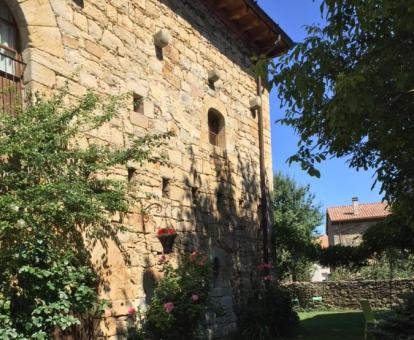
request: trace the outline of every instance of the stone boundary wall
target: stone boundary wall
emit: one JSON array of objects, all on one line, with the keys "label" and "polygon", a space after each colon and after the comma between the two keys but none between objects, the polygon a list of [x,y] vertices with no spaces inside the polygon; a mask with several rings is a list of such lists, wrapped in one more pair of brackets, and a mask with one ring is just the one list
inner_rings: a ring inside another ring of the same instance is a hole
[{"label": "stone boundary wall", "polygon": [[373,308],[385,308],[400,303],[404,294],[408,292],[414,292],[414,278],[412,279],[369,281],[349,281],[327,282],[319,282],[315,283],[305,282],[284,284],[283,286],[291,292],[293,298],[298,298],[300,306],[304,308],[313,306],[312,299],[313,295],[322,297],[322,305],[326,307],[339,308],[360,308],[359,301],[362,299],[368,299]]}]

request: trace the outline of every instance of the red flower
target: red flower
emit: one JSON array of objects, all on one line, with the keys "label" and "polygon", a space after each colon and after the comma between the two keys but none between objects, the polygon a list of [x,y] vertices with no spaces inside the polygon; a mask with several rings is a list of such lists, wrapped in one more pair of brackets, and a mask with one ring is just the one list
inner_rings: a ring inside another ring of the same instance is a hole
[{"label": "red flower", "polygon": [[198,252],[194,250],[191,254],[190,256],[190,260],[193,261],[197,258],[195,257],[198,257],[199,253]]},{"label": "red flower", "polygon": [[169,235],[174,235],[176,234],[176,230],[173,228],[160,228],[157,233],[158,236]]},{"label": "red flower", "polygon": [[134,307],[130,306],[129,308],[128,306],[128,314],[131,315],[135,315],[136,313],[136,309]]},{"label": "red flower", "polygon": [[164,308],[167,313],[171,313],[175,306],[174,305],[172,302],[168,302],[164,304]]},{"label": "red flower", "polygon": [[272,265],[268,263],[262,263],[258,266],[258,270],[264,270],[269,269],[269,271],[272,267]]}]

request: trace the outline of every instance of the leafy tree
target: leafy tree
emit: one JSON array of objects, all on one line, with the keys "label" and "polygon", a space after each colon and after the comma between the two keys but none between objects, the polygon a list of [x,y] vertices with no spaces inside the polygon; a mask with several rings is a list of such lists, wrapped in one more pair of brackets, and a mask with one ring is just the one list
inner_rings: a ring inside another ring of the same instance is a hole
[{"label": "leafy tree", "polygon": [[68,104],[67,90],[63,89],[48,99],[37,96],[26,108],[15,115],[0,114],[0,333],[3,339],[15,338],[22,339],[49,339],[56,329],[64,330],[80,323],[81,318],[99,310],[101,305],[97,292],[99,278],[92,267],[88,250],[95,242],[115,238],[121,226],[111,226],[108,217],[117,212],[126,213],[129,202],[125,182],[112,179],[109,175],[113,166],[126,164],[128,160],[157,162],[158,158],[151,152],[162,143],[164,136],[151,136],[137,139],[131,136],[129,147],[116,149],[106,144],[86,140],[85,133],[98,128],[118,115],[123,102],[122,98],[114,97],[103,99],[93,93],[88,93],[72,104]]},{"label": "leafy tree", "polygon": [[310,193],[309,186],[303,186],[299,185],[291,178],[278,172],[274,177],[274,191],[273,204],[274,216],[273,218],[274,246],[276,250],[276,259],[275,264],[279,279],[284,279],[290,276],[294,281],[301,280],[309,280],[313,257],[317,248],[315,228],[321,224],[322,216],[320,210],[320,206],[314,203],[315,199],[314,195]]},{"label": "leafy tree", "polygon": [[[370,0],[358,1],[322,0],[321,12],[327,23],[323,28],[314,25],[307,27],[307,38],[276,63],[270,63],[271,82],[278,85],[278,94],[286,110],[286,116],[280,121],[293,127],[300,137],[298,152],[289,158],[290,162],[296,161],[312,175],[320,176],[315,165],[329,157],[345,157],[349,159],[349,165],[357,169],[374,169],[386,200],[393,204],[392,225],[395,231],[392,236],[382,238],[401,246],[414,249],[414,244],[406,241],[414,239],[414,211],[411,206],[414,199],[414,58],[414,5],[412,0]],[[407,239],[398,235],[412,235]]]}]

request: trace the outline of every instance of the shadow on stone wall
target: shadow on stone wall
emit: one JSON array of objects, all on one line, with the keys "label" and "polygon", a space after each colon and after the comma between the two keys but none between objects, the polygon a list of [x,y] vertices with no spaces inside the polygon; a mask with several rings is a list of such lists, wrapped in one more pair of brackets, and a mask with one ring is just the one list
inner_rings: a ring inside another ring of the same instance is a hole
[{"label": "shadow on stone wall", "polygon": [[230,161],[227,153],[215,148],[209,154],[211,174],[199,173],[193,148],[189,146],[188,155],[191,161],[190,171],[184,179],[185,195],[183,202],[190,202],[190,206],[182,206],[177,217],[179,227],[180,221],[185,225],[193,226],[192,230],[182,230],[176,242],[177,253],[187,252],[196,249],[206,253],[213,262],[212,295],[214,301],[222,306],[225,316],[219,316],[212,312],[207,316],[207,325],[212,335],[217,336],[233,331],[236,326],[236,314],[238,309],[248,295],[251,284],[256,276],[256,269],[261,257],[260,238],[257,215],[259,186],[254,162],[248,159],[242,159],[240,153],[235,165]]},{"label": "shadow on stone wall", "polygon": [[[176,212],[170,221],[164,221],[170,226],[173,218],[178,234],[174,247],[174,254],[180,262],[180,254],[198,250],[208,255],[214,264],[211,295],[214,301],[222,306],[224,315],[218,315],[213,311],[207,315],[206,322],[210,335],[216,337],[233,331],[236,326],[236,317],[238,310],[244,303],[252,286],[252,282],[258,277],[256,269],[261,260],[261,237],[258,212],[259,200],[259,180],[257,172],[258,164],[253,158],[247,159],[240,156],[248,153],[237,152],[238,156],[231,161],[227,153],[211,146],[208,151],[209,167],[201,171],[193,147],[189,146],[187,150],[190,163],[190,169],[185,177],[178,179],[176,185],[185,192],[181,200],[170,200],[171,210]],[[131,293],[126,291],[141,286],[145,295],[145,304],[150,302],[157,283],[161,276],[150,257],[163,254],[160,250],[155,250],[148,238],[153,234],[153,230],[143,230],[125,234],[120,234],[108,226],[103,236],[96,240],[95,249],[99,244],[100,254],[100,265],[97,269],[97,273],[101,279],[101,286],[105,293],[115,289],[108,280],[114,273],[114,260],[118,265],[130,268],[136,265],[130,255],[134,251],[139,252],[139,249],[125,248],[126,241],[118,238],[129,237],[135,233],[145,240],[145,250],[141,255],[142,267],[146,269],[138,276],[132,276],[119,284],[120,291],[123,309],[127,306],[136,306],[137,301],[130,299]],[[67,332],[66,339],[96,339],[103,335],[99,330],[102,325],[111,330],[115,325],[117,335],[126,334],[129,320],[127,315],[107,315],[103,319],[92,315],[84,319],[83,326]],[[120,259],[113,259],[114,253],[119,254]],[[130,285],[129,280],[136,281],[134,286]]]}]

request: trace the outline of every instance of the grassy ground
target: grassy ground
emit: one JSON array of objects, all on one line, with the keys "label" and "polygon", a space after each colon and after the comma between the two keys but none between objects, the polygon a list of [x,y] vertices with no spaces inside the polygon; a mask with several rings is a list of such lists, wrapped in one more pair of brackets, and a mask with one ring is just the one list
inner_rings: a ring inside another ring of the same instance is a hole
[{"label": "grassy ground", "polygon": [[[299,313],[300,320],[300,328],[299,333],[296,339],[305,340],[359,340],[363,339],[365,320],[361,310],[341,310],[339,311],[315,311]],[[388,312],[384,311],[375,313],[377,318],[381,318]]]},{"label": "grassy ground", "polygon": [[316,311],[299,313],[301,321],[300,324],[300,330],[297,339],[310,340],[359,340],[363,339],[364,327],[364,317],[360,310],[342,310],[340,311]]}]

